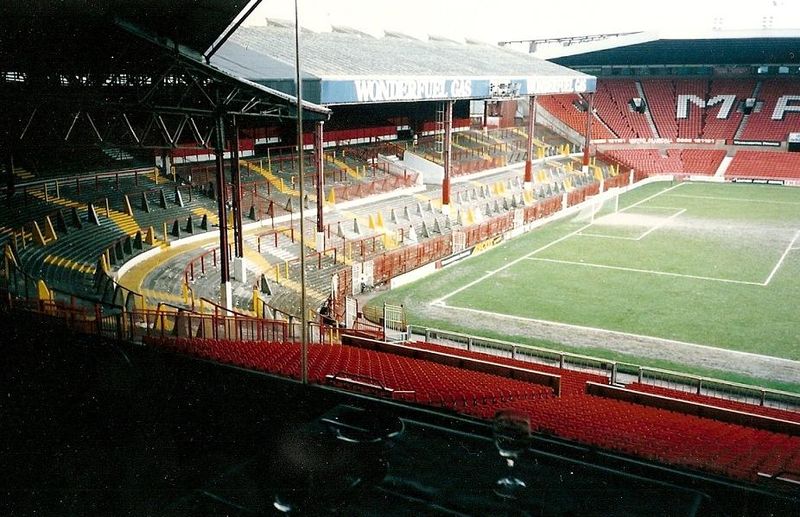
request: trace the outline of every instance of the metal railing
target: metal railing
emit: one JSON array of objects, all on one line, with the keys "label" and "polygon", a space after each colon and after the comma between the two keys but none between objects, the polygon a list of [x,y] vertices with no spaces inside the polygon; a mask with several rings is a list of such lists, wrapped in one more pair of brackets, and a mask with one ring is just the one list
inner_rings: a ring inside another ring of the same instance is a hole
[{"label": "metal railing", "polygon": [[610,384],[620,384],[623,378],[643,384],[664,387],[679,391],[762,406],[793,411],[800,411],[800,394],[672,371],[555,350],[427,327],[409,325],[409,335],[424,336],[426,341],[460,349],[554,366],[559,368],[597,374],[607,377]]},{"label": "metal railing", "polygon": [[662,369],[618,363],[618,368],[623,372],[635,375],[638,383],[654,386],[658,386],[689,393],[785,410],[800,411],[800,395],[788,392],[701,376],[690,375]]}]

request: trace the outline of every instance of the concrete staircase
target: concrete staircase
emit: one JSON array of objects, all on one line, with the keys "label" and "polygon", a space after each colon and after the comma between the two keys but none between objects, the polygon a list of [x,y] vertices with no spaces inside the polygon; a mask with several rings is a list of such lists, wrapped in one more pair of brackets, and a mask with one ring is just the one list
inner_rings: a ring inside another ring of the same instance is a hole
[{"label": "concrete staircase", "polygon": [[660,137],[660,135],[652,117],[649,107],[650,105],[646,98],[643,88],[640,81],[636,81],[635,84],[637,92],[640,98],[644,100],[646,105],[648,108],[645,112],[645,117],[654,137]]}]

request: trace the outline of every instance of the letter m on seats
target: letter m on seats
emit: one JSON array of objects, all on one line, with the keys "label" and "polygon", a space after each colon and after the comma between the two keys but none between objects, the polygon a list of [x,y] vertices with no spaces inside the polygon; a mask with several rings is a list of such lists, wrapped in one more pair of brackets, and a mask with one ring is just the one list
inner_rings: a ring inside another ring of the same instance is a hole
[{"label": "letter m on seats", "polygon": [[719,111],[716,116],[717,119],[727,119],[733,108],[736,99],[735,95],[717,95],[709,99],[707,102],[696,95],[688,94],[678,95],[676,111],[676,119],[684,119],[688,118],[689,112],[689,102],[693,103],[700,108],[710,107],[718,104],[722,104]]},{"label": "letter m on seats", "polygon": [[680,94],[677,99],[677,104],[676,119],[684,119],[688,118],[689,110],[689,102],[693,103],[700,108],[705,108],[706,104],[704,100],[695,95],[690,95]]}]

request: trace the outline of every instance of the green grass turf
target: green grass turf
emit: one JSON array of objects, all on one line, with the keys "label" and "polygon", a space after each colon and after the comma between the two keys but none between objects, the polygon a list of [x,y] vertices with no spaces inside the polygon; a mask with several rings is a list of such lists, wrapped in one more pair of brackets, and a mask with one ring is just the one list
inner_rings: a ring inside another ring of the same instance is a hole
[{"label": "green grass turf", "polygon": [[[761,285],[770,276],[800,227],[800,189],[747,185],[685,183],[674,188],[670,183],[645,185],[620,197],[620,213],[608,220],[598,219],[590,226],[579,217],[554,222],[419,281],[387,293],[373,302],[404,303],[411,323],[459,331],[451,321],[435,320],[426,315],[427,304],[443,297],[447,305],[516,316],[633,333],[800,360],[800,249],[790,250],[767,286]],[[503,338],[502,329],[486,329],[496,337]],[[473,284],[469,284],[500,268],[505,268]],[[792,247],[800,248],[800,237]]]},{"label": "green grass turf", "polygon": [[[791,383],[753,377],[736,373],[677,363],[672,361],[638,357],[596,347],[576,347],[533,338],[515,336],[511,341],[519,345],[529,345],[533,347],[548,349],[613,361],[624,364],[654,368],[725,381],[793,393],[800,393],[800,383]],[[487,329],[481,333],[483,337],[508,341],[509,337],[501,332]]]}]

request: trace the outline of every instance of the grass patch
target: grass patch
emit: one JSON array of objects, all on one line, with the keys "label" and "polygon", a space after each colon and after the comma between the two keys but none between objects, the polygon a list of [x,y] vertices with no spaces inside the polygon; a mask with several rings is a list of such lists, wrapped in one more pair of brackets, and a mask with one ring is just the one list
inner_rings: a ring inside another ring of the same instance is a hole
[{"label": "grass patch", "polygon": [[[480,319],[480,311],[529,319],[542,320],[688,342],[800,361],[800,324],[796,323],[800,305],[800,189],[774,188],[767,186],[687,183],[673,188],[671,184],[648,184],[620,197],[619,213],[597,218],[590,224],[576,218],[554,222],[425,278],[375,298],[371,304],[402,303],[406,308],[410,323],[518,342],[530,340],[495,329],[475,329],[476,320],[464,325],[456,318],[430,317],[429,303],[439,300],[449,306],[474,310],[463,318]],[[644,358],[626,357],[598,348],[579,348],[579,353],[728,380],[800,393],[800,383],[783,383]],[[529,343],[571,352],[561,343],[544,344],[534,337]]]}]

